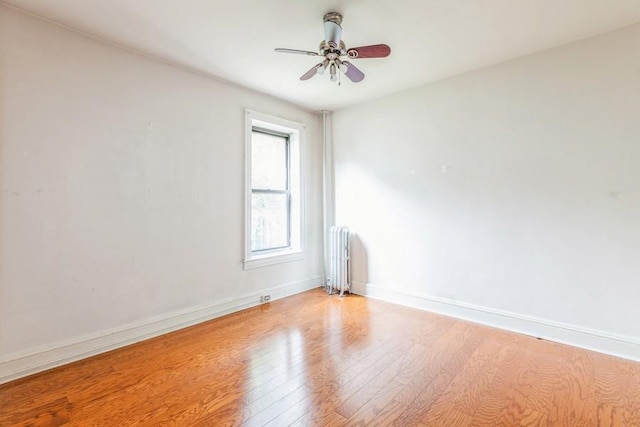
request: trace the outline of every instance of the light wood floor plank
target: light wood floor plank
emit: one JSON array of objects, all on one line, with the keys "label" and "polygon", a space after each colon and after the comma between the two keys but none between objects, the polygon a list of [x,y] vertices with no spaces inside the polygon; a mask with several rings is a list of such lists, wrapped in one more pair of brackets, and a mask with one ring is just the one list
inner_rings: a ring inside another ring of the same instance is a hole
[{"label": "light wood floor plank", "polygon": [[121,426],[125,425],[306,426],[556,426],[640,426],[640,364],[358,296],[328,296],[319,289],[260,306],[0,386],[0,426]]}]

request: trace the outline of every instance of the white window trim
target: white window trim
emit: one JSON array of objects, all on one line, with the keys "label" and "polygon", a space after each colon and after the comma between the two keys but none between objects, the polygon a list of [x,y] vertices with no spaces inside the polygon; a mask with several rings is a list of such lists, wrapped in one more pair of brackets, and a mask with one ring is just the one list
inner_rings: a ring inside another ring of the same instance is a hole
[{"label": "white window trim", "polygon": [[[305,153],[306,149],[304,142],[306,128],[303,124],[247,109],[245,113],[245,204],[244,257],[243,262],[244,270],[275,264],[299,260],[305,258],[305,214],[304,201],[305,197],[304,178]],[[266,252],[261,254],[254,254],[251,250],[251,169],[252,130],[254,126],[289,134],[292,142],[298,144],[299,150],[299,156],[300,218],[299,242],[296,248],[288,248]]]}]

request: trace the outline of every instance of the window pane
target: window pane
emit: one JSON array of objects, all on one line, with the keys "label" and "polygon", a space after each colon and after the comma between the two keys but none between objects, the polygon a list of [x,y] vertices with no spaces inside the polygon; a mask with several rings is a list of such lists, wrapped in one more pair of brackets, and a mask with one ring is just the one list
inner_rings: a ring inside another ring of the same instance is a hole
[{"label": "window pane", "polygon": [[255,251],[285,247],[289,245],[288,238],[288,218],[287,195],[278,193],[252,193],[252,206],[251,219],[252,225],[251,246],[251,250]]},{"label": "window pane", "polygon": [[252,131],[252,169],[251,173],[252,183],[252,188],[257,189],[287,190],[287,172],[286,145],[287,139],[284,137],[267,134],[260,132]]}]

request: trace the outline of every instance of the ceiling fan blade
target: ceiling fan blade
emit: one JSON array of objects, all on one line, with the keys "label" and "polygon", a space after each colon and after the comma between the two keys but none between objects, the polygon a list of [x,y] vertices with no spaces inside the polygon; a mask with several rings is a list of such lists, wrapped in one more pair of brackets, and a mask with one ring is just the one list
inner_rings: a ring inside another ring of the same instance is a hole
[{"label": "ceiling fan blade", "polygon": [[318,63],[320,64],[317,64],[304,74],[300,77],[300,80],[307,80],[314,76],[319,68],[322,67],[322,63]]},{"label": "ceiling fan blade", "polygon": [[347,65],[347,70],[343,73],[353,82],[359,82],[363,80],[365,76],[365,74],[348,61],[343,61],[342,64]]},{"label": "ceiling fan blade", "polygon": [[361,58],[381,58],[389,56],[391,50],[389,46],[385,44],[376,44],[378,45],[373,45],[357,47],[348,49],[347,52],[348,57],[352,59]]},{"label": "ceiling fan blade", "polygon": [[328,12],[324,17],[324,24],[325,40],[331,49],[337,49],[340,45],[341,35],[342,29],[341,25],[342,21],[342,17],[339,13],[335,12]]},{"label": "ceiling fan blade", "polygon": [[318,53],[316,52],[302,50],[283,48],[276,48],[275,50],[276,52],[285,53],[300,54],[312,56],[318,56]]}]

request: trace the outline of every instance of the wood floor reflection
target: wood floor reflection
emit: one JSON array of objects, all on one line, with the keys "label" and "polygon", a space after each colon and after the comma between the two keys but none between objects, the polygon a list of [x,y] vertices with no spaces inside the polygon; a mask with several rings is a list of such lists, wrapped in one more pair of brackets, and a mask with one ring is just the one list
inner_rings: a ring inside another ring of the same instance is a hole
[{"label": "wood floor reflection", "polygon": [[537,425],[623,426],[640,425],[640,364],[357,296],[341,298],[317,290],[280,300],[8,384],[0,386],[0,426],[23,425],[69,425],[88,426],[167,425],[326,426],[358,425],[491,426]]}]

